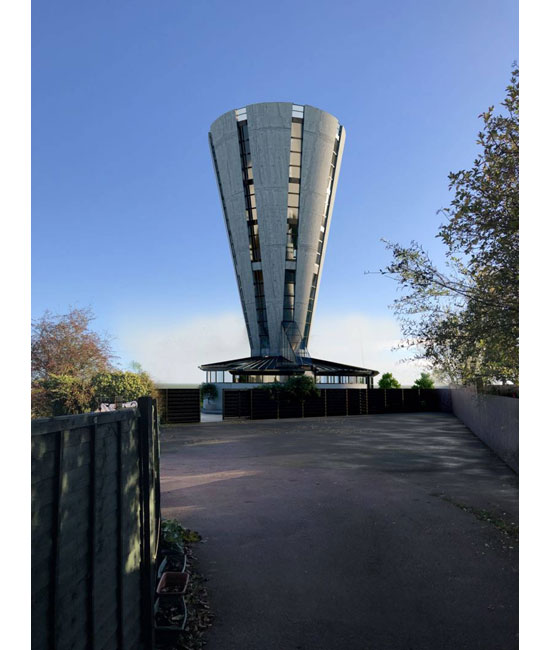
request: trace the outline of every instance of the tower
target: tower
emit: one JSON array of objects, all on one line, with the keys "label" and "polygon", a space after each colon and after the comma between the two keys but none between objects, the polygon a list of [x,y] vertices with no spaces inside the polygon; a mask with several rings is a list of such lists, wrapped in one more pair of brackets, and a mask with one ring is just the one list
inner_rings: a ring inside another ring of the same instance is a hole
[{"label": "tower", "polygon": [[[209,140],[251,352],[250,359],[200,366],[206,370],[228,370],[241,381],[297,373],[316,369],[308,351],[308,344],[323,266],[345,139],[345,130],[335,117],[314,107],[282,102],[254,104],[224,113],[211,126]],[[369,377],[374,371],[351,367]]]}]

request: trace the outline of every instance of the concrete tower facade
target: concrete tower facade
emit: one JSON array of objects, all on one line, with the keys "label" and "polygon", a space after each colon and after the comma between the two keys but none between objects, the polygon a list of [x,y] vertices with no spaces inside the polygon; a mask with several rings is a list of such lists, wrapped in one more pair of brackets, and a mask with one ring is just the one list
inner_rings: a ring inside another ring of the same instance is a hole
[{"label": "concrete tower facade", "polygon": [[251,357],[283,357],[289,359],[309,357],[307,348],[322,271],[345,138],[345,130],[335,117],[314,107],[283,102],[256,103],[224,114],[212,124],[209,139],[251,351]]}]

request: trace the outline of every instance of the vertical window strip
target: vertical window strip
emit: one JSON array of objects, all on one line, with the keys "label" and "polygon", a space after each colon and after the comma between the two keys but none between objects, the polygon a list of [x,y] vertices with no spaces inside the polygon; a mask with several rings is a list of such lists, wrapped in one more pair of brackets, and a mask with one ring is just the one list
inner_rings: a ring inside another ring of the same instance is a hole
[{"label": "vertical window strip", "polygon": [[295,270],[286,269],[285,272],[284,295],[283,314],[283,324],[285,325],[294,321],[294,308],[295,294],[296,274]]},{"label": "vertical window strip", "polygon": [[263,272],[260,270],[255,270],[253,273],[256,304],[258,329],[260,342],[260,355],[265,355],[269,353],[269,335],[267,319],[267,313],[265,299],[263,276]]},{"label": "vertical window strip", "polygon": [[233,240],[227,214],[226,206],[221,183],[218,164],[211,134],[209,132],[209,138],[211,149],[220,196],[222,204],[222,209],[227,230],[234,267],[237,276],[239,293],[241,301],[249,343],[252,347],[252,339],[244,299],[240,278],[237,272],[237,266]]},{"label": "vertical window strip", "polygon": [[252,263],[261,261],[261,253],[258,226],[256,202],[249,141],[247,120],[243,119],[237,123],[238,127],[241,162],[245,200],[245,207],[249,241],[250,258]]},{"label": "vertical window strip", "polygon": [[287,236],[286,261],[295,261],[297,257],[298,239],[298,227],[301,177],[302,144],[303,136],[303,126],[304,106],[293,105],[292,110],[290,151],[288,196],[287,209]]},{"label": "vertical window strip", "polygon": [[[246,217],[249,240],[250,259],[252,265],[256,262],[261,262],[261,254],[254,184],[250,148],[246,108],[235,111],[237,123],[241,160],[242,177],[245,200]],[[257,320],[260,346],[260,356],[269,354],[270,343],[264,290],[263,271],[252,269],[253,274]]]},{"label": "vertical window strip", "polygon": [[[336,165],[338,160],[341,130],[342,127],[339,124],[335,138],[329,174],[324,211],[323,222],[320,231],[316,263],[319,267],[325,243],[326,232],[332,199]],[[306,324],[304,330],[304,340],[302,346],[307,347],[312,318],[313,310],[317,288],[318,276],[318,270],[313,276],[307,313],[306,318]]]}]

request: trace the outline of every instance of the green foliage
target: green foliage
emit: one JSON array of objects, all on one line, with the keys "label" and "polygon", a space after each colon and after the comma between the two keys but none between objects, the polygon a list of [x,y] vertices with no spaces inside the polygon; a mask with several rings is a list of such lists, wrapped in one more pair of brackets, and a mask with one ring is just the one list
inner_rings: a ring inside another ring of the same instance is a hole
[{"label": "green foliage", "polygon": [[124,402],[134,401],[143,396],[151,396],[155,397],[156,393],[153,382],[149,375],[143,371],[139,373],[117,371],[111,372],[98,373],[91,379],[91,388],[93,392],[96,405],[99,406],[100,403],[113,403],[117,400]]},{"label": "green foliage", "polygon": [[269,394],[270,399],[275,399],[281,394],[284,389],[284,384],[278,381],[267,383],[260,386],[256,387],[256,390],[259,390]]},{"label": "green foliage", "polygon": [[59,315],[46,311],[42,317],[33,321],[31,341],[31,367],[33,379],[44,379],[52,375],[78,377],[82,379],[90,379],[93,374],[111,369],[114,356],[110,346],[109,336],[99,334],[90,330],[90,324],[95,318],[90,308],[75,309],[66,314]]},{"label": "green foliage", "polygon": [[169,544],[174,544],[183,545],[186,543],[191,543],[200,541],[202,539],[199,533],[183,527],[177,520],[169,519],[163,519],[161,523],[161,534],[163,541]]},{"label": "green foliage", "polygon": [[52,417],[62,415],[85,413],[93,410],[93,394],[88,380],[68,375],[60,375],[50,374],[48,378],[35,380],[32,387],[32,417]]},{"label": "green foliage", "polygon": [[413,385],[414,388],[425,389],[430,389],[434,388],[434,382],[429,373],[425,372],[421,372],[420,378],[416,379]]},{"label": "green foliage", "polygon": [[404,294],[394,302],[394,311],[400,320],[405,338],[402,346],[414,350],[414,359],[426,359],[440,379],[460,383],[519,382],[518,336],[519,332],[518,290],[519,278],[519,70],[515,65],[500,115],[491,107],[481,115],[483,126],[477,141],[481,149],[471,169],[449,174],[450,188],[455,193],[450,207],[442,211],[446,218],[437,235],[447,247],[446,273],[438,269],[420,245],[413,241],[408,248],[392,243],[386,243],[393,254],[393,262],[382,272],[397,280]]},{"label": "green foliage", "polygon": [[201,400],[208,399],[216,399],[218,395],[218,390],[215,384],[211,383],[202,383],[200,386],[200,392]]},{"label": "green foliage", "polygon": [[288,378],[286,382],[282,384],[280,389],[282,396],[302,402],[311,396],[319,396],[320,392],[317,388],[313,378],[305,375],[296,375]]},{"label": "green foliage", "polygon": [[392,373],[384,373],[381,377],[378,383],[379,388],[386,389],[397,388],[401,388],[400,383],[393,377]]},{"label": "green foliage", "polygon": [[96,374],[89,379],[67,375],[57,375],[51,374],[48,378],[35,380],[32,385],[32,417],[51,417],[60,415],[84,413],[97,410],[102,402],[114,403],[116,398],[124,402],[136,400],[140,397],[149,395],[156,398],[156,392],[151,378],[144,371],[138,374],[129,372],[116,371]]},{"label": "green foliage", "polygon": [[295,400],[301,402],[305,401],[309,396],[319,396],[320,392],[316,386],[313,378],[305,375],[297,375],[289,377],[285,382],[271,382],[256,389],[261,390],[268,393],[271,399],[279,398],[288,401]]}]

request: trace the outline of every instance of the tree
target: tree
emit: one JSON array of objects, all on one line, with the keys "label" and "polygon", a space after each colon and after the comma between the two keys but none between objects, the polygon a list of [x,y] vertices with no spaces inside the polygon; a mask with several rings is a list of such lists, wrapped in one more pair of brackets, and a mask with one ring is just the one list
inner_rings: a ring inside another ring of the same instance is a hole
[{"label": "tree", "polygon": [[143,396],[156,396],[154,384],[151,378],[143,369],[140,373],[118,371],[98,373],[91,377],[90,386],[95,406],[98,407],[102,403],[114,403],[118,400],[125,402],[134,401]]},{"label": "tree", "polygon": [[118,397],[123,401],[132,401],[143,395],[156,395],[152,378],[137,364],[132,365],[139,372],[123,372],[115,369],[113,365],[114,356],[108,335],[101,335],[91,330],[90,325],[94,318],[91,308],[73,309],[68,314],[54,315],[48,311],[32,324],[31,355],[32,382],[31,387],[32,417],[48,417],[67,414],[77,414],[96,410],[102,402],[113,403]]},{"label": "tree", "polygon": [[112,369],[113,354],[110,344],[110,339],[90,330],[90,323],[95,319],[90,308],[74,308],[67,314],[55,315],[47,310],[43,316],[32,323],[31,351],[31,370],[33,379],[46,379],[51,375],[76,377],[87,380],[94,374]]},{"label": "tree", "polygon": [[51,374],[46,378],[35,380],[32,384],[31,393],[32,417],[52,417],[63,415],[84,413],[92,411],[94,407],[93,400],[93,393],[88,380],[70,375],[59,375]]},{"label": "tree", "polygon": [[205,399],[209,400],[212,399],[216,399],[218,395],[218,390],[215,384],[211,383],[205,383],[200,384],[200,395],[203,400]]},{"label": "tree", "polygon": [[320,394],[312,377],[304,375],[296,375],[288,378],[287,381],[282,384],[281,391],[284,395],[290,399],[294,399],[303,403],[309,396],[319,396]]},{"label": "tree", "polygon": [[384,373],[381,377],[378,383],[379,388],[386,389],[397,388],[401,388],[400,383],[393,377],[392,373]]},{"label": "tree", "polygon": [[257,389],[267,392],[272,399],[281,398],[287,401],[296,400],[303,403],[309,397],[320,396],[320,392],[315,383],[312,377],[304,375],[289,376],[285,382],[277,381],[265,384]]},{"label": "tree", "polygon": [[519,72],[515,65],[501,113],[497,114],[491,106],[482,116],[483,128],[477,137],[481,150],[471,169],[449,174],[450,188],[455,193],[450,206],[442,211],[446,218],[437,235],[446,247],[447,271],[440,271],[417,241],[407,246],[386,242],[393,255],[393,261],[381,273],[396,279],[405,294],[393,302],[394,311],[401,322],[404,339],[402,346],[414,350],[414,359],[426,359],[441,378],[460,383],[519,382],[518,336],[519,332],[518,293],[519,273]]},{"label": "tree", "polygon": [[425,372],[422,372],[419,378],[414,381],[413,387],[421,389],[430,389],[434,388],[434,382],[431,377],[429,373]]}]

